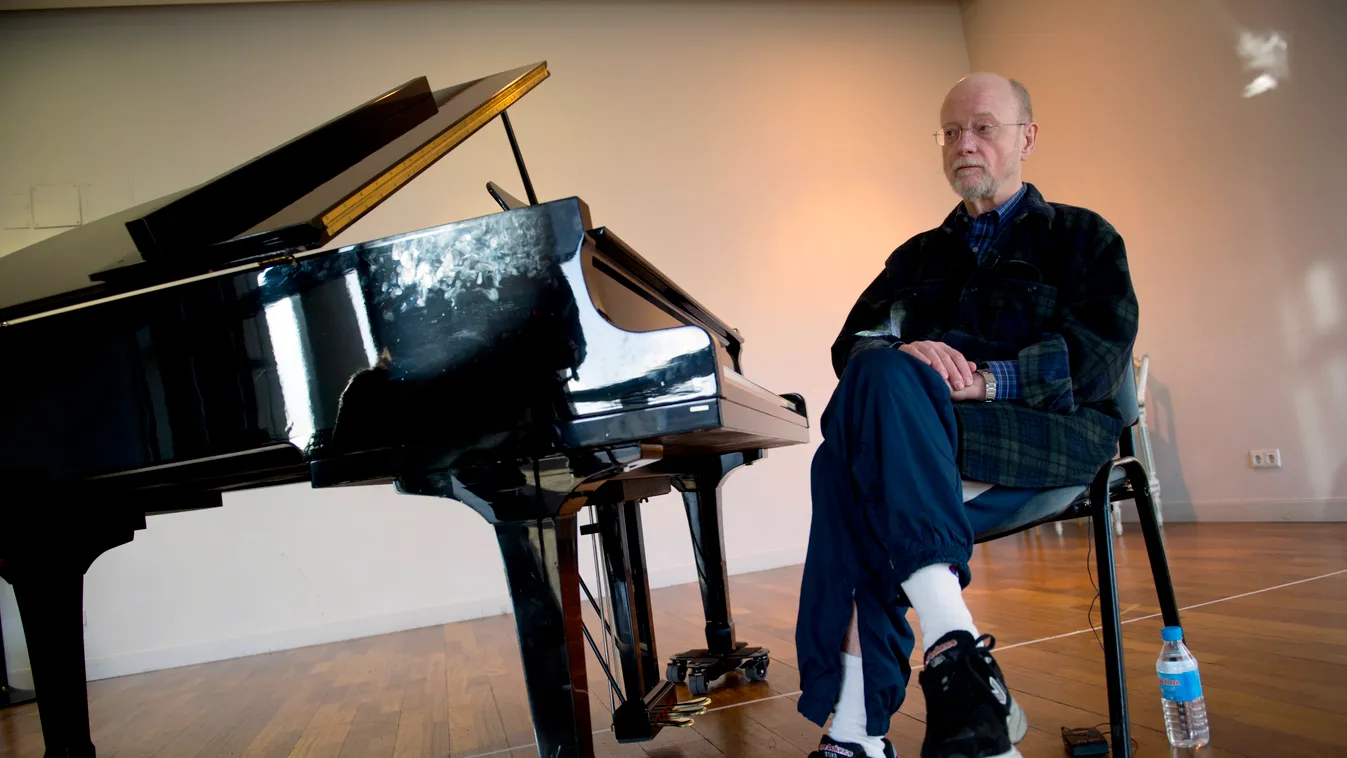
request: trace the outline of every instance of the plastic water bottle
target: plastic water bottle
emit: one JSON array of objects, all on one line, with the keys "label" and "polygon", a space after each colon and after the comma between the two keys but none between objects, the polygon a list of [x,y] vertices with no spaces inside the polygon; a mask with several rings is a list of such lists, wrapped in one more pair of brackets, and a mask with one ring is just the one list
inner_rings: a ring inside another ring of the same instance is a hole
[{"label": "plastic water bottle", "polygon": [[1180,748],[1196,748],[1206,745],[1210,739],[1208,719],[1198,671],[1198,662],[1182,641],[1182,628],[1177,626],[1166,626],[1162,632],[1163,645],[1156,667],[1161,687],[1167,735],[1172,746]]}]

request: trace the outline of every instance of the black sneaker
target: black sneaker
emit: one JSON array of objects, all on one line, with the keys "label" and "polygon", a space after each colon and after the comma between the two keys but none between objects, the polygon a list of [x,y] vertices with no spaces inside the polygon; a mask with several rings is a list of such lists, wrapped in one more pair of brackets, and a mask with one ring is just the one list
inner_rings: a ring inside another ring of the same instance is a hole
[{"label": "black sneaker", "polygon": [[[863,746],[853,743],[844,743],[834,740],[829,736],[825,734],[822,738],[818,749],[810,754],[810,758],[867,758],[867,753]],[[884,751],[886,758],[896,758],[895,749],[887,738],[883,738]]]},{"label": "black sneaker", "polygon": [[1023,739],[1027,731],[1027,722],[1023,710],[1011,697],[1000,669],[991,654],[995,641],[991,635],[983,635],[975,640],[970,632],[960,630],[944,635],[927,653],[925,666],[919,677],[926,701],[927,725],[921,753],[921,758],[1021,758],[1014,746]]}]

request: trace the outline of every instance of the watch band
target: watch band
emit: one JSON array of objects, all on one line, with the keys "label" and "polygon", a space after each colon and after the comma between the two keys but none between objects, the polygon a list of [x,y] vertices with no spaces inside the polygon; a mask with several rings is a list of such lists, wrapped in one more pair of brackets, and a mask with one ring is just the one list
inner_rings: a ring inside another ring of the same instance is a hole
[{"label": "watch band", "polygon": [[986,389],[986,393],[985,402],[990,402],[996,400],[997,384],[995,375],[989,369],[979,369],[978,373],[984,377]]}]

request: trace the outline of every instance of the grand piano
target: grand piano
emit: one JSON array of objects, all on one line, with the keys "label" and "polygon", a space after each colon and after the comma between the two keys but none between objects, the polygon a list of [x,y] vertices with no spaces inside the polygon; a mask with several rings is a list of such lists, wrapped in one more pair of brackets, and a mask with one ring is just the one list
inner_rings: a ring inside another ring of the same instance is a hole
[{"label": "grand piano", "polygon": [[[685,724],[706,699],[676,700],[675,679],[704,696],[709,681],[737,668],[754,680],[766,676],[767,651],[736,641],[726,585],[719,488],[725,475],[776,447],[808,441],[804,398],[770,392],[744,377],[741,337],[608,229],[593,227],[587,205],[577,197],[538,202],[505,110],[549,76],[540,62],[435,91],[424,77],[411,80],[202,185],[73,229],[0,259],[0,492],[0,575],[14,586],[28,644],[47,756],[95,756],[89,726],[81,613],[84,572],[101,553],[130,541],[153,514],[222,506],[223,492],[300,482],[319,487],[390,484],[400,493],[444,498],[473,509],[494,526],[506,569],[539,754],[559,758],[593,755],[585,645],[604,658],[581,614],[592,603],[616,643],[600,687],[621,699],[612,724],[620,741],[647,740],[665,726]],[[493,119],[505,126],[528,200],[487,183],[501,212],[331,249],[323,246]],[[684,499],[702,585],[708,648],[672,656],[662,674],[652,624],[639,503],[677,489]],[[578,574],[577,551],[582,532],[599,542],[604,562],[598,602]],[[587,507],[592,517],[582,530],[577,514]]]}]

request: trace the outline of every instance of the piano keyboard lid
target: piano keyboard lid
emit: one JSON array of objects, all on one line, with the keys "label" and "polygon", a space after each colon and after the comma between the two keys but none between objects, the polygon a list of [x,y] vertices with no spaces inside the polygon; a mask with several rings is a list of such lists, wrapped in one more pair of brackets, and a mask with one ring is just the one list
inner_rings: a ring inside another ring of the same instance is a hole
[{"label": "piano keyboard lid", "polygon": [[415,78],[205,183],[70,230],[0,258],[0,320],[84,302],[157,283],[179,279],[322,246],[525,95],[549,76],[545,61],[433,91],[425,77]]}]

